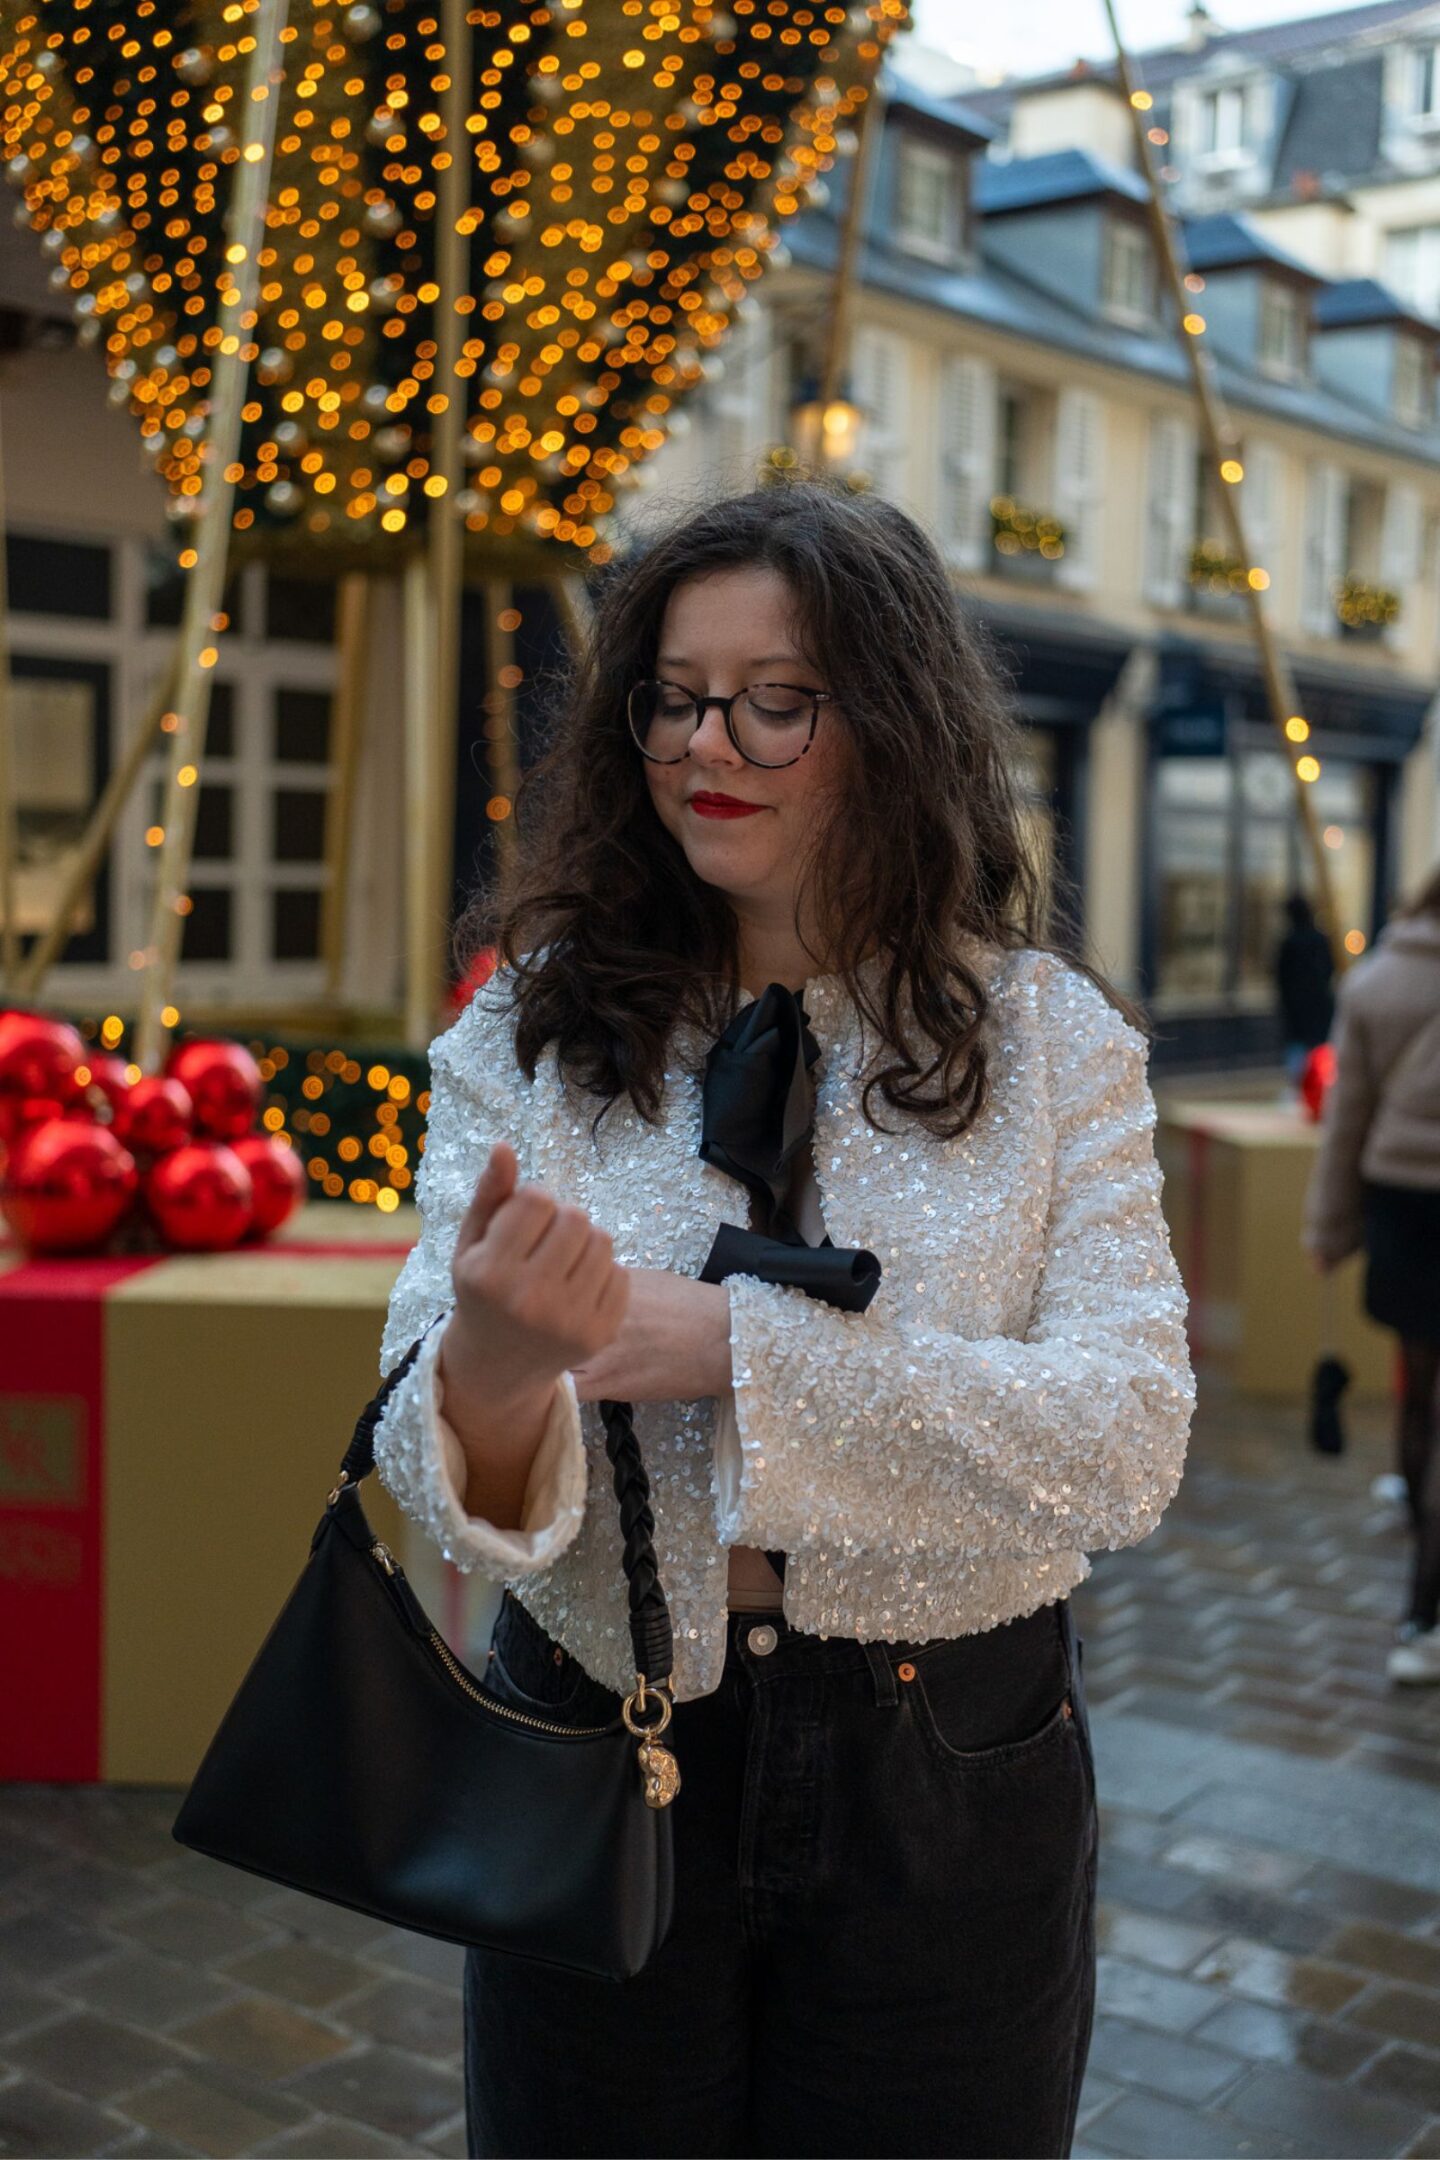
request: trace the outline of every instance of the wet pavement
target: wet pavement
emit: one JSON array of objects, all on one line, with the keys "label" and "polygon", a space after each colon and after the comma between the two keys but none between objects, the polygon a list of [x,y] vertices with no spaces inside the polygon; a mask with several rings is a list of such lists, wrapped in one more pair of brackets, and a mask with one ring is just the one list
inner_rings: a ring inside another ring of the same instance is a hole
[{"label": "wet pavement", "polygon": [[[1347,1453],[1330,1459],[1308,1452],[1299,1413],[1203,1401],[1182,1494],[1144,1547],[1095,1556],[1093,1576],[1074,1599],[1094,1720],[1103,1821],[1099,2003],[1076,2156],[1440,2155],[1440,1687],[1397,1689],[1384,1679],[1384,1655],[1404,1603],[1406,1538],[1368,1488],[1390,1456],[1387,1414],[1352,1415]],[[15,1787],[0,1791],[0,2152],[20,2154],[372,2155],[464,2153],[457,1951],[391,1930],[178,1851],[168,1834],[177,1796],[158,1791]]]}]

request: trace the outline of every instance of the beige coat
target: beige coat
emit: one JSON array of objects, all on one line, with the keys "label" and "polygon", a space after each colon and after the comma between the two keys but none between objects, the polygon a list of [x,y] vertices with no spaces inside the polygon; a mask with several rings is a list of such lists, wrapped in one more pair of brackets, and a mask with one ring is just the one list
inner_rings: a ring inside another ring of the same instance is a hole
[{"label": "beige coat", "polygon": [[1305,1245],[1333,1261],[1343,1258],[1362,1244],[1362,1192],[1364,1182],[1440,1190],[1440,916],[1428,913],[1396,920],[1383,931],[1372,954],[1341,980],[1334,1036],[1338,1074],[1326,1102],[1320,1152],[1306,1201]]}]

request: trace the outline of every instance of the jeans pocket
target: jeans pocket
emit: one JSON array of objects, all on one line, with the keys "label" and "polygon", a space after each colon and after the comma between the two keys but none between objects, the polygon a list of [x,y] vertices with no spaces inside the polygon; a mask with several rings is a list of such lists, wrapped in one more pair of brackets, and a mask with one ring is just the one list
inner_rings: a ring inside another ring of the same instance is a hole
[{"label": "jeans pocket", "polygon": [[914,1659],[914,1677],[908,1688],[920,1725],[935,1752],[948,1762],[979,1768],[1018,1765],[1052,1745],[1076,1721],[1064,1644],[1053,1608],[1042,1608],[1042,1613],[984,1634],[938,1641],[923,1647]]}]

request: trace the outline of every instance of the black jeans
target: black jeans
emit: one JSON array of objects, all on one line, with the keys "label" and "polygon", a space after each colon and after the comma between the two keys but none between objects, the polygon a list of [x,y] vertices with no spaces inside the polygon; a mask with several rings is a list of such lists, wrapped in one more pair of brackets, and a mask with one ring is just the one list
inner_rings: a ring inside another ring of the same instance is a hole
[{"label": "black jeans", "polygon": [[[804,1635],[776,1615],[731,1614],[723,1679],[714,1693],[677,1705],[668,1734],[683,1775],[673,1812],[677,1904],[671,1933],[645,1972],[621,1984],[565,1973],[509,1955],[470,1950],[465,1972],[465,2052],[469,2147],[472,2156],[827,2156],[1062,2156],[1069,2153],[1094,2010],[1097,1809],[1078,1640],[1065,1601],[982,1634],[909,1645]],[[487,1683],[507,1700],[587,1724],[619,1712],[619,1697],[595,1681],[507,1592],[494,1631]]]}]

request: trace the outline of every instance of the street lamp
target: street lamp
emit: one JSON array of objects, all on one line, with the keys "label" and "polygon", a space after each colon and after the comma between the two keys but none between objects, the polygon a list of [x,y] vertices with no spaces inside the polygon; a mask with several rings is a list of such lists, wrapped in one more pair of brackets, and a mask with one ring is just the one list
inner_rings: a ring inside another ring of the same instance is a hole
[{"label": "street lamp", "polygon": [[791,410],[791,441],[804,464],[814,471],[837,474],[848,471],[856,461],[863,413],[845,394],[826,399],[820,395],[819,384],[813,376],[803,381],[799,397]]}]

